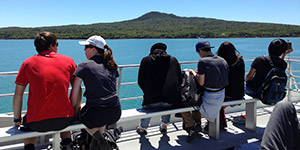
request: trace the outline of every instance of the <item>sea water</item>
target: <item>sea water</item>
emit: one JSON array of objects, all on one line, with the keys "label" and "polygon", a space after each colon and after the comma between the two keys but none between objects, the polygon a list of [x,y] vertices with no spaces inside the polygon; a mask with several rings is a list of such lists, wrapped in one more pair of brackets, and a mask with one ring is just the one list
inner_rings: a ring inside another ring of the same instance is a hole
[{"label": "sea water", "polygon": [[[139,64],[142,58],[149,55],[150,49],[152,45],[158,42],[166,43],[167,47],[167,52],[171,55],[177,58],[179,62],[194,61],[198,61],[200,58],[195,49],[195,44],[201,39],[119,39],[113,40],[106,40],[109,46],[112,48],[115,61],[120,65]],[[29,57],[37,54],[34,45],[33,40],[0,40],[0,72],[18,71],[23,61]],[[216,47],[211,50],[215,53],[222,42],[227,41],[233,43],[244,59],[249,59],[268,54],[268,45],[274,38],[231,38],[227,39],[221,38],[216,39],[207,39],[212,45]],[[84,46],[79,45],[77,40],[58,40],[59,43],[58,52],[59,53],[72,57],[77,64],[86,60],[84,52]],[[0,79],[0,94],[14,93],[15,84],[14,81],[17,76],[2,76]],[[120,97],[123,98],[142,96],[142,93],[137,84],[136,85],[122,86],[120,92]],[[127,82],[136,82],[137,80],[138,68],[123,69],[122,76],[122,83]],[[0,97],[0,113],[12,112],[12,96]],[[300,56],[300,38],[282,38],[291,41],[295,51],[287,56]],[[125,109],[141,107],[142,98],[137,100],[133,100],[122,102],[122,108]],[[196,65],[184,65],[181,69],[189,68],[196,69]],[[23,110],[26,110],[27,106],[26,107],[27,96],[24,95]],[[251,62],[246,62],[246,71],[248,71],[251,64]],[[293,70],[295,67],[300,69],[297,65],[293,66]],[[86,101],[84,97],[82,101]]]}]

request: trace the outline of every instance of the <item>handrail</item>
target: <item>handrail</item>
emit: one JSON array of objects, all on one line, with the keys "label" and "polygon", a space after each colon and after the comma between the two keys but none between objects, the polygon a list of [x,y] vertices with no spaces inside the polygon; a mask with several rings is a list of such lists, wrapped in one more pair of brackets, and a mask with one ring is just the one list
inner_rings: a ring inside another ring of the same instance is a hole
[{"label": "handrail", "polygon": [[[292,74],[295,73],[299,73],[300,71],[300,70],[292,70],[292,63],[300,63],[300,60],[296,60],[299,59],[300,59],[300,57],[289,57],[285,59],[288,63],[288,68],[287,70],[289,79],[288,84],[288,90],[289,94],[288,94],[290,97],[290,91],[292,91],[292,85],[294,85],[297,91],[299,91],[298,84],[300,84],[296,82],[296,78],[300,80],[300,76],[294,75]],[[127,82],[123,83],[122,81],[122,77],[123,69],[132,68],[137,68],[141,65],[137,64],[131,64],[127,65],[120,65],[118,66],[119,70],[119,78],[117,83],[118,95],[119,96],[120,96],[121,88],[121,86],[132,85],[134,85],[138,83],[136,82]],[[10,72],[0,72],[0,77],[3,76],[8,76],[17,75],[18,71],[12,71]],[[123,98],[119,100],[121,101],[125,101],[129,100],[142,99],[142,96],[135,96],[137,97],[133,97]],[[185,62],[180,62],[180,65],[186,65],[193,64],[197,64],[197,61],[187,61]],[[15,94],[13,93],[7,93],[5,94],[0,94],[0,98],[3,97],[12,96]],[[255,59],[244,59],[244,61],[252,61]],[[27,93],[29,92],[24,92],[25,95],[29,94]],[[85,88],[84,86],[81,88]]]}]

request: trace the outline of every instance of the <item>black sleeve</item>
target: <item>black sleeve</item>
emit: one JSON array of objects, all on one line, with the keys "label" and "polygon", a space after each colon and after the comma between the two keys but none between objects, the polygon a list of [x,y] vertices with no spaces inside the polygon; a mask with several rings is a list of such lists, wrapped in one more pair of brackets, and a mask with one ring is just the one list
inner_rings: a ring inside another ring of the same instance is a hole
[{"label": "black sleeve", "polygon": [[182,81],[181,68],[181,67],[177,59],[174,57],[175,60],[177,65],[177,72],[178,70],[177,74],[178,72],[178,76],[179,88],[181,85]]},{"label": "black sleeve", "polygon": [[145,63],[144,65],[145,61],[143,58],[140,64],[138,75],[138,84],[140,88],[144,91],[145,76]]},{"label": "black sleeve", "polygon": [[84,79],[86,71],[85,70],[85,66],[84,68],[85,64],[86,63],[80,63],[76,69],[73,75],[82,78],[80,79]]}]

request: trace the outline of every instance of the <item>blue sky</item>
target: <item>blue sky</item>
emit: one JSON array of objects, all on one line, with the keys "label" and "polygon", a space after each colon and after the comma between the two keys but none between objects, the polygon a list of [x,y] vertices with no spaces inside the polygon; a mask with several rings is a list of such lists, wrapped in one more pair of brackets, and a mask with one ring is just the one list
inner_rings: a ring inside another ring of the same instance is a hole
[{"label": "blue sky", "polygon": [[146,0],[148,1],[140,0],[64,0],[0,0],[0,28],[5,27],[19,26],[20,27],[35,27],[60,25],[79,24],[104,23],[121,21],[133,19],[151,11],[156,11],[175,14],[175,15],[185,17],[200,17],[213,18],[234,21],[261,22],[288,24],[296,25],[300,25],[300,0],[205,0],[207,1],[199,0]]}]

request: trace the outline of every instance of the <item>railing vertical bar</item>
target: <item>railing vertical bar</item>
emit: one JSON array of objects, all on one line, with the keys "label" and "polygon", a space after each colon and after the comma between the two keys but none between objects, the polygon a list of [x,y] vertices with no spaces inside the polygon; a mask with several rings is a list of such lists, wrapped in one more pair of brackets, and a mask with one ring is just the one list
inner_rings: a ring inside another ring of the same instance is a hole
[{"label": "railing vertical bar", "polygon": [[288,101],[291,101],[291,97],[292,85],[292,77],[293,79],[292,74],[292,63],[293,62],[289,61],[289,75],[287,76],[289,76],[288,91]]},{"label": "railing vertical bar", "polygon": [[53,138],[52,141],[52,146],[53,150],[60,150],[60,132],[57,132],[53,134],[52,137]]}]

